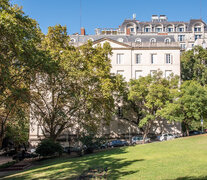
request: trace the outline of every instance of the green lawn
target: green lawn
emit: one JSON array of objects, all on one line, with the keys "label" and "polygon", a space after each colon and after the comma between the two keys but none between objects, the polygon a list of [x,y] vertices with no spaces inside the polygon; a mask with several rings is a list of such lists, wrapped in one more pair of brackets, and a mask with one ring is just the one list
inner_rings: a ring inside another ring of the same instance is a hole
[{"label": "green lawn", "polygon": [[77,158],[65,159],[61,158],[59,159],[51,160],[43,166],[36,167],[33,169],[6,177],[4,179],[42,179],[76,179],[82,172],[90,167],[108,167],[109,171],[108,179],[144,180],[171,179],[188,180],[197,179],[207,179],[207,135],[200,135],[202,136],[197,136],[177,139],[166,142],[160,142],[130,147],[117,148],[98,153]]}]

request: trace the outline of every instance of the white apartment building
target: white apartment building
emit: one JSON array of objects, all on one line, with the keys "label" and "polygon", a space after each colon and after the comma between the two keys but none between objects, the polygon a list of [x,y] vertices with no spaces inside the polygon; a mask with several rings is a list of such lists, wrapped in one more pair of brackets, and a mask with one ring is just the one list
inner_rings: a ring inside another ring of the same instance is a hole
[{"label": "white apartment building", "polygon": [[177,21],[168,21],[166,15],[152,15],[151,20],[152,21],[145,22],[141,22],[143,21],[136,20],[136,16],[134,13],[133,18],[134,19],[126,20],[125,20],[119,28],[99,28],[95,29],[95,34],[98,35],[104,35],[108,36],[113,35],[128,35],[137,36],[141,35],[141,37],[147,35],[161,36],[164,35],[172,35],[177,43],[178,41],[182,50],[185,50],[192,49],[192,47],[196,45],[200,45],[206,48],[207,36],[207,27],[205,23],[200,19],[192,19],[191,18],[189,22]]},{"label": "white apartment building", "polygon": [[[180,56],[181,50],[180,46],[184,47],[184,43],[186,48],[196,43],[195,37],[205,37],[205,23],[200,20],[191,20],[189,24],[185,23],[177,23],[167,22],[166,16],[153,16],[152,21],[146,23],[135,20],[125,20],[123,24],[117,29],[104,29],[106,30],[96,29],[96,35],[86,35],[84,27],[81,30],[81,34],[75,34],[70,36],[71,42],[74,46],[81,46],[89,40],[93,41],[94,45],[109,42],[112,48],[113,53],[111,57],[112,68],[111,73],[123,75],[126,81],[139,78],[141,76],[145,76],[159,70],[163,72],[163,77],[168,77],[171,73],[180,76]],[[137,125],[129,121],[115,117],[113,121],[108,125],[101,124],[101,128],[100,133],[109,137],[123,137],[128,138],[129,134],[138,134],[140,131]],[[177,134],[181,134],[181,127],[179,123],[169,124],[165,122],[161,127],[154,127],[152,131],[155,133],[159,133],[162,131]],[[38,125],[34,123],[30,130],[30,142],[35,145],[42,136],[41,131]],[[62,142],[67,142],[69,137],[76,137],[77,131],[76,133],[77,126],[74,126],[61,135]],[[186,37],[179,40],[181,35]],[[192,32],[188,31],[192,28]],[[67,133],[70,132],[70,135]],[[200,35],[202,36],[195,36]]]}]

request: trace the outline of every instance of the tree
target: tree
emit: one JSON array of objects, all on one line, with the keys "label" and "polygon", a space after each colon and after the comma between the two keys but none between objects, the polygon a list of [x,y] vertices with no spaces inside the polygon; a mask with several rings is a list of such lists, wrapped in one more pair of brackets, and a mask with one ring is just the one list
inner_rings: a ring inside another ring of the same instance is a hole
[{"label": "tree", "polygon": [[113,93],[117,88],[115,86],[116,77],[111,77],[110,70],[111,64],[108,55],[111,54],[111,48],[108,43],[104,44],[102,48],[100,45],[93,47],[92,42],[77,48],[69,45],[69,38],[66,27],[57,25],[53,27],[49,27],[48,33],[44,38],[42,44],[42,48],[48,52],[49,56],[56,65],[52,71],[47,73],[39,73],[36,77],[32,79],[31,97],[32,107],[32,112],[33,120],[42,126],[44,136],[55,141],[64,130],[76,124],[81,128],[87,129],[89,131],[93,130],[95,131],[100,124],[101,119],[109,121],[113,113],[114,104]]},{"label": "tree", "polygon": [[207,82],[207,50],[203,48],[200,46],[196,46],[196,47],[183,53],[181,57],[181,76],[182,80],[194,80],[198,81],[201,85],[205,85]]},{"label": "tree", "polygon": [[23,11],[17,6],[12,6],[8,0],[2,0],[0,3],[0,51],[1,49],[0,58],[0,148],[5,134],[5,128],[8,121],[15,119],[16,112],[19,112],[21,108],[25,107],[25,103],[29,101],[28,97],[29,91],[30,76],[43,67],[45,63],[44,53],[37,48],[40,41],[40,31],[38,26],[36,22],[32,19],[25,15]]},{"label": "tree", "polygon": [[206,118],[207,110],[207,94],[206,87],[201,86],[199,82],[191,80],[192,81],[186,81],[181,85],[180,90],[176,97],[172,103],[168,103],[165,108],[164,108],[160,111],[160,115],[164,118],[165,118],[171,121],[175,121],[182,122],[186,130],[187,135],[189,135],[189,132],[190,128],[194,122],[200,122],[201,118]]},{"label": "tree", "polygon": [[166,103],[171,102],[174,97],[178,84],[178,77],[174,77],[172,76],[168,79],[162,77],[162,72],[159,71],[152,76],[149,75],[145,77],[140,77],[139,79],[135,80],[131,80],[129,84],[129,94],[128,98],[136,105],[137,109],[141,110],[142,116],[139,122],[139,127],[143,128],[144,134],[143,138],[145,143],[145,139],[150,130],[154,123],[161,122],[159,121],[163,120],[158,113],[159,111],[165,107]]}]

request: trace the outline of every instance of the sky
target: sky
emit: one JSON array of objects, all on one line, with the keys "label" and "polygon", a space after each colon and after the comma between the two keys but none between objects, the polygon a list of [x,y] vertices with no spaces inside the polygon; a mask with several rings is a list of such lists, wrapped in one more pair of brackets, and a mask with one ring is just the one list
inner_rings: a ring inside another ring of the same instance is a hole
[{"label": "sky", "polygon": [[11,0],[11,4],[17,4],[22,7],[25,14],[34,19],[38,22],[42,32],[46,34],[48,26],[53,26],[57,24],[66,25],[68,30],[69,35],[77,32],[80,33],[80,27],[84,27],[86,30],[86,34],[94,34],[95,28],[118,28],[118,26],[122,24],[125,19],[131,19],[134,12],[136,15],[136,19],[140,21],[150,21],[152,15],[165,15],[168,17],[168,21],[187,21],[187,22],[191,19],[198,19],[202,18],[207,24],[207,0]]}]

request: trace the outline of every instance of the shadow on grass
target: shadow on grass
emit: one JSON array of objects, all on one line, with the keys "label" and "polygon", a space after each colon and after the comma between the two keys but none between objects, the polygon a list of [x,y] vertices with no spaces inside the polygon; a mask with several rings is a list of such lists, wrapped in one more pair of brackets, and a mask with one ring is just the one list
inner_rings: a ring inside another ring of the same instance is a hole
[{"label": "shadow on grass", "polygon": [[[19,175],[18,174],[14,175],[16,176],[8,177],[8,179],[19,179],[23,180],[27,179],[31,179],[35,180],[40,179],[74,179],[72,180],[78,179],[78,178],[82,172],[89,169],[90,168],[95,168],[100,167],[109,169],[108,170],[108,174],[107,179],[119,179],[119,178],[124,176],[133,174],[138,172],[140,170],[128,170],[124,171],[123,169],[127,169],[127,166],[129,166],[134,163],[139,161],[143,161],[143,159],[138,159],[134,158],[134,160],[125,160],[127,159],[121,156],[121,155],[127,152],[125,148],[118,148],[107,151],[101,152],[94,154],[90,155],[86,155],[82,157],[62,160],[53,160],[55,161],[33,169],[32,170]],[[5,179],[7,179],[6,176]]]},{"label": "shadow on grass", "polygon": [[181,177],[174,179],[177,180],[207,180],[207,176],[195,177],[189,176],[185,176],[187,177]]}]

